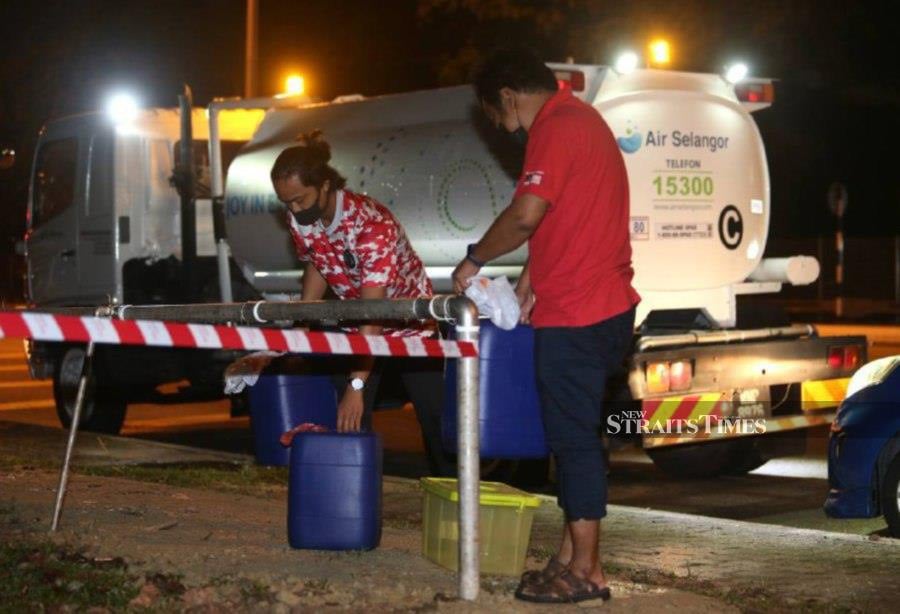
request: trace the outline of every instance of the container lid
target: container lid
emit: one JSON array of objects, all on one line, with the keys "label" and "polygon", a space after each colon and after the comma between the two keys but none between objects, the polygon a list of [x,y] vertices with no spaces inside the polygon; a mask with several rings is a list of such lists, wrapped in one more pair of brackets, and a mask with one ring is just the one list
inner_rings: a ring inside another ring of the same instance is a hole
[{"label": "container lid", "polygon": [[[538,507],[541,500],[537,497],[503,483],[481,481],[480,486],[480,505],[500,506],[521,508],[526,507]],[[420,480],[423,489],[442,498],[455,502],[459,502],[459,495],[458,480],[451,478],[439,478],[427,477]]]}]

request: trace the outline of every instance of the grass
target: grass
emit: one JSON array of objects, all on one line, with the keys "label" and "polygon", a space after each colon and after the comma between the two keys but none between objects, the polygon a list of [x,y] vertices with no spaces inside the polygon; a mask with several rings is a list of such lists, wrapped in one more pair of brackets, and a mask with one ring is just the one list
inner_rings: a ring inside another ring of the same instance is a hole
[{"label": "grass", "polygon": [[99,466],[77,468],[77,473],[101,477],[114,477],[169,485],[177,487],[207,489],[216,491],[264,497],[287,487],[288,473],[286,468],[276,467],[262,467],[250,464],[237,464],[225,463],[203,464],[185,464]]},{"label": "grass", "polygon": [[138,593],[135,577],[129,574],[126,563],[121,559],[94,559],[86,556],[81,552],[47,542],[0,543],[0,612],[44,611],[64,606],[81,610],[93,607],[104,607],[113,610],[123,610]]}]

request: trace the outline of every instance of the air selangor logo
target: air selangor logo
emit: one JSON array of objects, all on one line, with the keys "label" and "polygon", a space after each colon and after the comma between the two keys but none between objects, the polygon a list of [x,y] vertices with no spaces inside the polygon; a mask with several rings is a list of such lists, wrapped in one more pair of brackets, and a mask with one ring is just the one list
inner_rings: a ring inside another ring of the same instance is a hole
[{"label": "air selangor logo", "polygon": [[705,134],[693,131],[685,132],[676,129],[670,133],[658,130],[649,130],[646,134],[646,140],[633,123],[629,120],[626,125],[625,136],[617,137],[616,141],[621,150],[628,154],[636,153],[642,146],[651,147],[690,149],[704,149],[711,153],[728,149],[730,137],[716,134]]},{"label": "air selangor logo", "polygon": [[641,133],[637,131],[635,126],[629,121],[626,127],[625,136],[621,136],[616,139],[618,145],[623,152],[630,154],[637,152],[640,148],[643,142],[643,137]]}]

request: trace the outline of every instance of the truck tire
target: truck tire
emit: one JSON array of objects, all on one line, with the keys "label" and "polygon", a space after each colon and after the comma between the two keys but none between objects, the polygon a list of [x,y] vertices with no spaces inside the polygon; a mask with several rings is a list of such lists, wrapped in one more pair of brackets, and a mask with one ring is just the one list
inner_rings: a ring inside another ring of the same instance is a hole
[{"label": "truck tire", "polygon": [[[87,383],[84,403],[79,428],[99,433],[118,434],[125,419],[127,404],[125,399],[115,391],[98,384],[96,371]],[[81,347],[72,347],[65,351],[54,373],[53,388],[57,414],[62,426],[68,429],[71,424],[82,368],[85,357],[85,349]]]},{"label": "truck tire", "polygon": [[696,444],[678,445],[646,450],[656,466],[666,473],[676,477],[699,478],[713,477],[726,474],[731,475],[742,475],[764,464],[768,459],[761,455],[751,438],[746,437]]},{"label": "truck tire", "polygon": [[894,537],[900,538],[900,453],[893,458],[889,465],[880,489],[881,497],[881,507],[883,515],[887,523],[890,535]]}]

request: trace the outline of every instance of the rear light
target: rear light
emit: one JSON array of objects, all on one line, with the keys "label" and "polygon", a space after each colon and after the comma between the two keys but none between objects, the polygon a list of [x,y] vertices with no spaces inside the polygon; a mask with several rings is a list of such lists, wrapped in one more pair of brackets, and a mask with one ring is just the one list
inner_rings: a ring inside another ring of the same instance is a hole
[{"label": "rear light", "polygon": [[692,364],[690,360],[682,360],[671,362],[665,361],[647,363],[645,370],[648,393],[653,394],[659,394],[674,391],[684,391],[690,389],[692,381]]},{"label": "rear light", "polygon": [[843,364],[843,348],[839,347],[829,348],[827,358],[828,366],[833,369],[838,369],[842,368]]},{"label": "rear light", "polygon": [[581,71],[574,70],[572,71],[558,70],[553,72],[557,80],[557,83],[560,89],[568,87],[575,92],[582,92],[585,88],[585,74]]},{"label": "rear light", "polygon": [[851,369],[855,369],[860,365],[861,359],[861,348],[858,346],[849,346],[844,348],[844,369],[850,370]]},{"label": "rear light", "polygon": [[651,394],[656,394],[668,392],[670,384],[669,379],[669,364],[666,362],[660,362],[656,363],[648,363],[646,367],[646,376],[648,392]]},{"label": "rear light", "polygon": [[690,389],[692,378],[692,366],[691,362],[686,360],[671,363],[670,368],[670,389],[674,391],[682,391]]},{"label": "rear light", "polygon": [[743,102],[758,103],[772,103],[774,100],[774,87],[772,83],[741,82],[735,86],[735,93],[739,101]]},{"label": "rear light", "polygon": [[854,345],[850,346],[832,347],[828,350],[827,360],[829,368],[836,369],[853,370],[860,366],[862,351],[860,346]]}]

